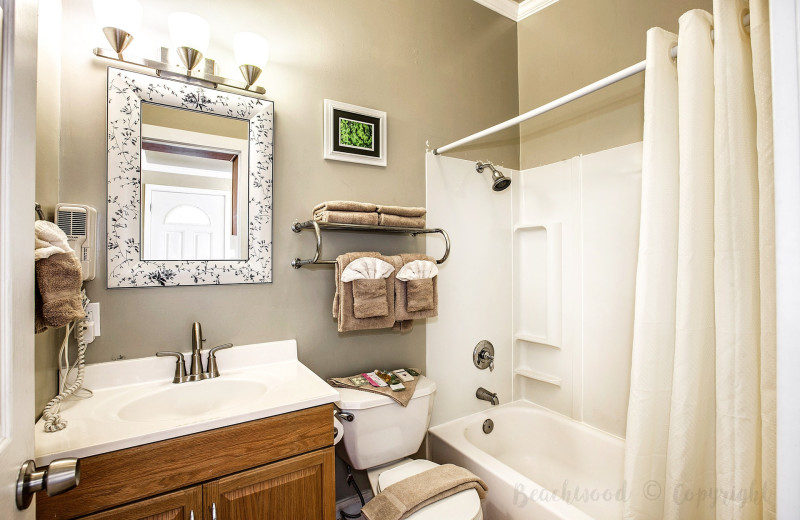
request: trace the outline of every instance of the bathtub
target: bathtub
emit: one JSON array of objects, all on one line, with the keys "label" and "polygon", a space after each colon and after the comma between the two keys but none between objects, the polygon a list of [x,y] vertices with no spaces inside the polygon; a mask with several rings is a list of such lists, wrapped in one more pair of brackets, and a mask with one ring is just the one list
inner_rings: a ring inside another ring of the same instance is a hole
[{"label": "bathtub", "polygon": [[[451,463],[467,468],[485,481],[489,488],[487,499],[482,503],[486,520],[525,520],[578,519],[619,520],[622,516],[622,505],[626,492],[623,482],[624,440],[524,400],[520,400],[430,428],[429,445],[431,459],[439,463]],[[482,427],[485,419],[491,419],[495,426],[491,433],[484,433]]]}]

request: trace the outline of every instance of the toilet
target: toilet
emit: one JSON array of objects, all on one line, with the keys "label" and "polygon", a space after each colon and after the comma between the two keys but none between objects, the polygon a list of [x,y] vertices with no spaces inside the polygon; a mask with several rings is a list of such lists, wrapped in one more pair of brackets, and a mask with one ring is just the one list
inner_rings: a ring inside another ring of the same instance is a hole
[{"label": "toilet", "polygon": [[[413,395],[407,407],[403,407],[387,396],[348,388],[337,388],[340,396],[337,406],[343,411],[353,415],[353,420],[342,422],[344,429],[343,439],[337,445],[337,454],[355,469],[366,470],[373,493],[377,495],[391,484],[438,466],[435,462],[423,459],[412,460],[408,457],[418,451],[423,441],[429,425],[436,388],[435,381],[420,375]],[[450,496],[425,507],[407,518],[411,520],[482,520],[483,516],[477,491],[470,489]]]}]

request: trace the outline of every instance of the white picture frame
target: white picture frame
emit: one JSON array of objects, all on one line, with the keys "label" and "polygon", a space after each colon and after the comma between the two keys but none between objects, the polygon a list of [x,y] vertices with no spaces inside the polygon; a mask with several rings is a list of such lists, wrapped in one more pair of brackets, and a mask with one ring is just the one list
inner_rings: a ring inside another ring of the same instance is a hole
[{"label": "white picture frame", "polygon": [[[387,163],[387,116],[386,112],[332,100],[324,99],[324,129],[323,158],[327,160],[334,160],[385,167]],[[350,135],[355,135],[354,131],[345,135],[345,124],[350,129],[357,128],[361,137],[360,142],[352,142],[348,140]]]}]

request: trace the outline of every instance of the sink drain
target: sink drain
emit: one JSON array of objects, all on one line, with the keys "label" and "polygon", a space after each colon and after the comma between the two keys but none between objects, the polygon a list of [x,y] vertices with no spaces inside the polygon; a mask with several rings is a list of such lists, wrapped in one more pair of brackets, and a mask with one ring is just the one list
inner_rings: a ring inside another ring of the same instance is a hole
[{"label": "sink drain", "polygon": [[483,424],[482,428],[484,433],[488,434],[492,432],[494,428],[494,424],[492,420],[490,419],[486,419]]}]

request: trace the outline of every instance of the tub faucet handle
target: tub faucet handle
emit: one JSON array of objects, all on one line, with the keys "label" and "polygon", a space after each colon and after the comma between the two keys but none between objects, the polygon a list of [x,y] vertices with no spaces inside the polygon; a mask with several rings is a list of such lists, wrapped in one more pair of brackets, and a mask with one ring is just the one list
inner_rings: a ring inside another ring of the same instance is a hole
[{"label": "tub faucet handle", "polygon": [[482,370],[488,367],[492,372],[494,368],[494,348],[491,342],[487,340],[481,340],[475,347],[473,353],[473,363],[477,368]]}]

